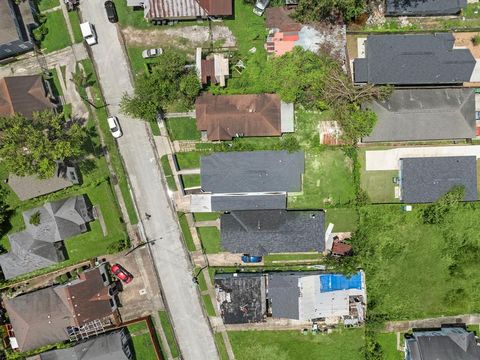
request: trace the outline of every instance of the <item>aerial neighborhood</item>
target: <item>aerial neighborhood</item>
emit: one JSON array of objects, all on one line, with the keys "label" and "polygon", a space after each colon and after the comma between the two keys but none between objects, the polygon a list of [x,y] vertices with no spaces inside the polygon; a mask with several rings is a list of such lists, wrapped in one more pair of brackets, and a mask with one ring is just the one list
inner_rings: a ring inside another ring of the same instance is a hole
[{"label": "aerial neighborhood", "polygon": [[480,200],[480,2],[469,0],[0,0],[0,353],[0,360],[282,360],[313,359],[360,360],[480,360]]}]

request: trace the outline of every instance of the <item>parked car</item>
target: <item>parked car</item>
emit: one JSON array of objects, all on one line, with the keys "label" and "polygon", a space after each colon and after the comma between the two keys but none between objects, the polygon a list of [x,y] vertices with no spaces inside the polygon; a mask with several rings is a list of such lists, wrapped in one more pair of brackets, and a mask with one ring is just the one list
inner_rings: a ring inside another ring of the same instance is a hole
[{"label": "parked car", "polygon": [[159,48],[154,48],[150,49],[147,49],[142,51],[142,57],[145,59],[151,58],[159,56],[163,54],[163,49]]},{"label": "parked car", "polygon": [[241,259],[242,259],[242,262],[247,263],[257,263],[262,262],[262,257],[260,256],[252,256],[248,254],[244,254]]},{"label": "parked car", "polygon": [[107,122],[113,137],[116,138],[120,138],[123,134],[117,117],[115,116],[110,116],[112,117],[108,117]]},{"label": "parked car", "polygon": [[257,0],[253,9],[254,14],[255,14],[258,16],[262,16],[269,4],[270,0]]},{"label": "parked car", "polygon": [[83,38],[89,46],[96,44],[97,42],[97,36],[94,28],[92,24],[88,22],[80,23],[80,27]]},{"label": "parked car", "polygon": [[118,22],[118,17],[115,5],[112,0],[107,0],[104,4],[106,11],[108,20],[112,23],[114,23]]},{"label": "parked car", "polygon": [[115,264],[111,266],[111,270],[114,275],[119,279],[126,284],[130,283],[133,279],[133,275],[131,274],[124,268],[119,264]]}]

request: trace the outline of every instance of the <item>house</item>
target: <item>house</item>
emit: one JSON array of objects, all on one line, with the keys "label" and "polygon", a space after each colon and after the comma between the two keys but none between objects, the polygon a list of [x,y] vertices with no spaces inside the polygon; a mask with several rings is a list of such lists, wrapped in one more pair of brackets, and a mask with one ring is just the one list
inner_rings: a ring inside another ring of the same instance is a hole
[{"label": "house", "polygon": [[313,272],[274,272],[262,274],[217,274],[214,280],[216,291],[216,298],[224,324],[246,323],[262,321],[267,316],[277,319],[287,319],[305,321],[323,321],[329,323],[335,323],[344,322],[352,325],[362,323],[365,317],[366,290],[364,273],[360,271],[349,278],[341,274]]},{"label": "house", "polygon": [[464,201],[477,201],[477,161],[476,156],[452,156],[448,157],[431,157],[409,158],[400,158],[399,180],[400,184],[400,199],[405,203],[425,203],[434,202],[452,189],[457,186],[463,186],[465,191]]},{"label": "house", "polygon": [[107,264],[104,263],[93,269],[80,273],[79,278],[67,284],[48,287],[12,298],[3,297],[3,304],[8,314],[11,328],[10,342],[13,348],[22,351],[29,351],[47,345],[69,340],[76,341],[104,332],[106,328],[119,323],[118,307],[115,297],[118,291],[115,284],[111,282],[108,273]]},{"label": "house", "polygon": [[220,219],[221,237],[222,248],[230,252],[262,256],[273,253],[306,252],[323,252],[325,248],[325,231],[324,226],[325,220],[324,211],[297,211],[275,210],[253,210],[249,211],[233,211],[223,214]]},{"label": "house", "polygon": [[369,35],[363,42],[359,41],[360,45],[358,50],[359,56],[353,62],[353,77],[355,83],[406,85],[421,85],[460,84],[470,81],[476,64],[475,60],[470,50],[466,48],[454,48],[455,39],[452,33],[436,33],[434,34],[405,34]]},{"label": "house", "polygon": [[473,139],[476,135],[476,127],[475,112],[476,106],[474,89],[465,88],[437,88],[433,89],[396,89],[387,100],[376,100],[363,106],[377,113],[378,120],[371,134],[363,138],[361,142],[386,142],[409,141]]},{"label": "house", "polygon": [[26,360],[132,360],[134,352],[130,334],[124,329],[118,331],[114,331],[107,334],[97,336],[69,348],[53,350],[30,357]]},{"label": "house", "polygon": [[19,113],[28,118],[32,118],[33,113],[49,109],[52,110],[56,107],[52,102],[49,93],[49,89],[40,75],[29,75],[25,76],[4,77],[0,79],[0,116],[7,117]]},{"label": "house", "polygon": [[145,18],[151,21],[168,20],[183,20],[206,19],[210,17],[229,17],[233,15],[233,5],[232,0],[145,0],[143,4]]},{"label": "house", "polygon": [[461,12],[462,9],[466,8],[467,4],[467,0],[386,0],[386,7],[385,16],[436,16],[455,15]]},{"label": "house", "polygon": [[229,77],[229,62],[227,58],[222,54],[215,53],[210,56],[206,59],[202,59],[202,49],[197,47],[196,52],[196,68],[199,79],[202,85],[210,84],[217,84],[223,88],[226,84],[225,80]]},{"label": "house", "polygon": [[[91,209],[85,196],[75,196],[69,198],[47,203],[40,207],[27,210],[22,213],[26,229],[20,232],[14,233],[8,235],[11,248],[10,252],[0,255],[0,266],[5,279],[9,279],[37,270],[53,265],[66,260],[67,256],[63,240],[87,231],[87,223],[93,220]],[[38,218],[37,223],[33,218]]]},{"label": "house", "polygon": [[33,50],[33,44],[31,36],[31,31],[36,25],[33,14],[34,14],[34,6],[32,2],[28,0],[24,1],[2,0],[0,3],[0,61],[12,57],[22,54],[29,51]]},{"label": "house", "polygon": [[302,188],[302,176],[305,166],[304,151],[290,153],[286,151],[255,151],[253,152],[238,152],[216,153],[201,157],[201,188],[204,194],[192,195],[192,210],[200,212],[210,211],[235,210],[286,209],[286,197],[288,192],[300,192]]},{"label": "house", "polygon": [[277,94],[231,95],[218,95],[204,94],[197,98],[195,106],[196,110],[197,129],[203,131],[209,141],[230,140],[235,137],[254,136],[279,136],[283,133],[294,132],[294,104],[282,102]]},{"label": "house", "polygon": [[480,345],[476,342],[475,334],[466,330],[464,326],[456,325],[444,325],[440,328],[428,329],[414,329],[412,334],[406,334],[404,344],[405,360],[424,360],[428,359],[451,360],[473,360],[480,359]]}]

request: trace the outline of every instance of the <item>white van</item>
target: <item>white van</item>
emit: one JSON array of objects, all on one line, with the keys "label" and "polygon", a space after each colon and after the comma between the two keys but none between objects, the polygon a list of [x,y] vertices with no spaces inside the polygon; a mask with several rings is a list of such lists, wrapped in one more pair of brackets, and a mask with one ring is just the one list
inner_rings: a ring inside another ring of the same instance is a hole
[{"label": "white van", "polygon": [[80,24],[81,32],[84,39],[87,43],[87,44],[91,46],[97,43],[97,37],[94,29],[92,25],[88,22],[85,22]]}]

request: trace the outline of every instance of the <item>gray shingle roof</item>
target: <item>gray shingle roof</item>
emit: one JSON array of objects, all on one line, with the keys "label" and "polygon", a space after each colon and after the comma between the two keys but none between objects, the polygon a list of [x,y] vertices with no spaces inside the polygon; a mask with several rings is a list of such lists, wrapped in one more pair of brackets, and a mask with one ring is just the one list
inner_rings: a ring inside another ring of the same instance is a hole
[{"label": "gray shingle roof", "polygon": [[369,35],[365,45],[366,59],[354,59],[354,76],[355,82],[365,82],[373,84],[395,84],[399,85],[428,84],[457,84],[470,81],[471,76],[476,63],[474,58],[469,49],[453,49],[454,43],[454,36],[450,33],[438,33],[432,34],[382,35]]},{"label": "gray shingle roof", "polygon": [[386,0],[386,9],[385,16],[427,16],[450,15],[454,15],[458,13],[467,6],[467,0]]},{"label": "gray shingle roof", "polygon": [[272,194],[250,195],[211,195],[211,205],[212,211],[242,210],[273,209],[285,209],[287,203],[286,194]]},{"label": "gray shingle roof", "polygon": [[387,101],[375,101],[364,106],[377,113],[378,121],[371,135],[362,139],[363,142],[415,141],[426,140],[463,139],[475,137],[476,124],[475,117],[475,94],[473,89],[461,88],[442,88],[438,89],[396,89]]},{"label": "gray shingle roof", "polygon": [[300,152],[290,153],[286,151],[256,151],[252,152],[238,152],[216,153],[206,156],[201,157],[201,180],[202,188],[205,192],[220,193],[270,192],[296,192],[301,191],[302,185],[302,180],[301,176],[304,171],[304,152]]},{"label": "gray shingle roof", "polygon": [[426,203],[435,201],[456,186],[465,186],[465,201],[477,201],[477,161],[475,156],[460,156],[458,157],[438,157],[416,158],[404,158],[400,160],[401,200],[406,203]]},{"label": "gray shingle roof", "polygon": [[21,2],[18,4],[13,0],[2,0],[0,3],[0,60],[20,54],[24,53],[33,49],[33,45],[29,35],[29,29],[36,24],[35,23],[32,13],[32,6],[30,1]]},{"label": "gray shingle roof", "polygon": [[304,252],[322,252],[325,248],[324,211],[297,211],[275,210],[259,210],[257,211],[235,211],[221,216],[221,235],[222,247],[233,253],[244,253],[259,256],[271,253]]},{"label": "gray shingle roof", "polygon": [[280,318],[299,319],[299,298],[300,292],[298,286],[298,279],[302,276],[294,273],[289,274],[287,273],[269,273],[268,278],[268,298],[271,302],[272,310],[272,316],[275,318]]}]

